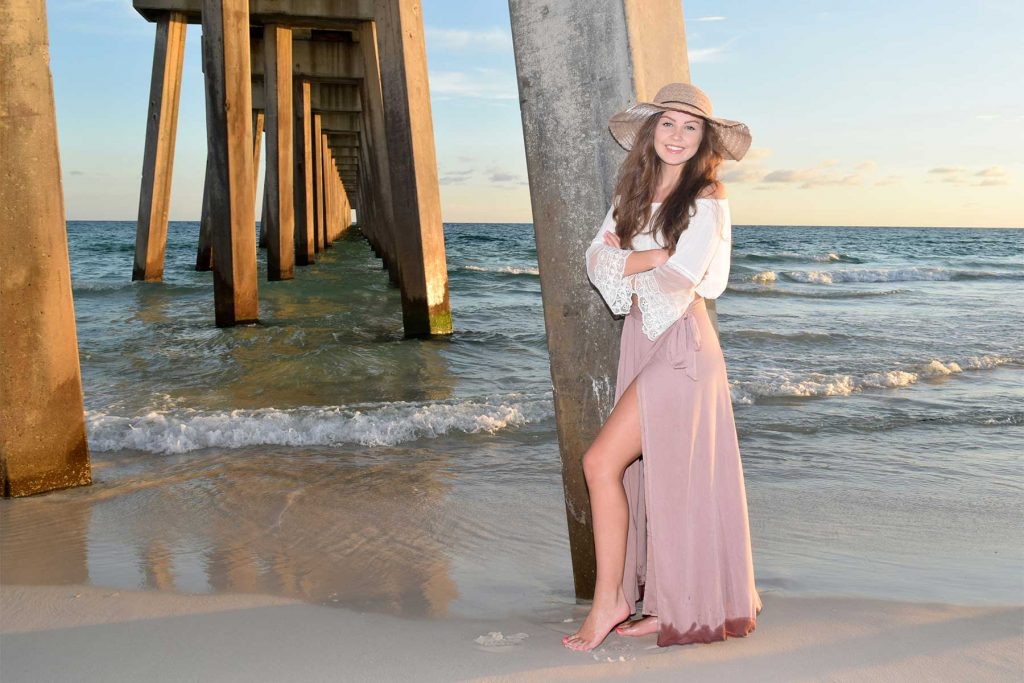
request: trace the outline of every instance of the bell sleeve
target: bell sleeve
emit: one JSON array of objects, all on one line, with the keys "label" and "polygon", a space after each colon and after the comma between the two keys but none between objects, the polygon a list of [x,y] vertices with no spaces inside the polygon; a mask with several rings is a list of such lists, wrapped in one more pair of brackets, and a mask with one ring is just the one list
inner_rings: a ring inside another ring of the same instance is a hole
[{"label": "bell sleeve", "polygon": [[642,330],[649,339],[654,340],[681,317],[695,297],[695,290],[704,277],[720,247],[729,248],[729,232],[724,211],[717,201],[698,201],[696,211],[688,227],[679,238],[675,251],[664,264],[653,269],[636,274],[634,286],[643,320]]},{"label": "bell sleeve", "polygon": [[633,276],[624,275],[626,260],[633,250],[611,247],[603,242],[604,233],[615,233],[615,222],[613,217],[614,203],[605,218],[597,234],[586,251],[586,266],[588,277],[595,286],[613,313],[617,315],[626,315],[630,310],[633,291]]}]

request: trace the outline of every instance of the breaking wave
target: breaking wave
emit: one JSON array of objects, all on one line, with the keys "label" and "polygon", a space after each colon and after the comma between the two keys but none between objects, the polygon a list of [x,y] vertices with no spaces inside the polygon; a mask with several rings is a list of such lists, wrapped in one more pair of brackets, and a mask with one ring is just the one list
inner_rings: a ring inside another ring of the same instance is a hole
[{"label": "breaking wave", "polygon": [[158,453],[183,453],[206,448],[232,449],[258,445],[321,446],[356,444],[367,446],[388,446],[419,439],[437,437],[452,432],[475,433],[484,432],[493,433],[545,420],[554,415],[551,394],[532,396],[509,394],[503,397],[437,402],[400,402],[338,406],[220,411],[206,411],[183,408],[156,410],[133,417],[111,415],[101,411],[86,411],[90,448],[96,451],[129,449]]},{"label": "breaking wave", "polygon": [[879,269],[863,269],[824,271],[785,271],[782,276],[793,282],[818,284],[895,282],[916,281],[939,281],[996,278],[1017,278],[1020,274],[1000,272],[951,270],[939,267],[909,267],[907,268]]},{"label": "breaking wave", "polygon": [[748,405],[765,398],[824,397],[845,396],[871,389],[900,388],[912,385],[923,379],[937,379],[968,371],[992,369],[1007,364],[1021,364],[1024,360],[1005,356],[990,356],[986,355],[946,362],[934,359],[911,368],[869,373],[861,375],[837,373],[797,373],[785,371],[772,376],[750,380],[740,380],[732,382],[731,391],[733,402],[740,405]]},{"label": "breaking wave", "polygon": [[781,261],[804,262],[809,261],[827,263],[833,262],[862,263],[862,259],[838,252],[832,251],[821,254],[808,255],[790,251],[784,251],[775,253],[741,253],[733,255],[733,260],[755,262],[777,262]]},{"label": "breaking wave", "polygon": [[538,268],[524,268],[507,266],[492,268],[478,266],[468,265],[462,267],[465,270],[480,272],[503,274],[539,276],[539,272]]}]

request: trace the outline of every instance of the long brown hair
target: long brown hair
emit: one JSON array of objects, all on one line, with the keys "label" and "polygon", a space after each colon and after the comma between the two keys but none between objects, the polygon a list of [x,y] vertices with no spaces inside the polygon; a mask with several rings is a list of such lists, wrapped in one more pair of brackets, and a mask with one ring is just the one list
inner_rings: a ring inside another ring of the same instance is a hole
[{"label": "long brown hair", "polygon": [[[661,170],[660,159],[655,148],[655,129],[662,115],[659,111],[642,123],[634,144],[621,165],[615,191],[618,201],[613,213],[618,237],[623,248],[631,248],[633,237],[640,233],[650,218],[652,198],[657,188]],[[695,155],[685,162],[678,183],[662,203],[652,225],[653,234],[662,237],[662,242],[673,252],[681,233],[687,229],[691,217],[696,212],[696,199],[709,189],[717,189],[717,170],[723,159],[714,126],[704,120],[702,137]]]}]

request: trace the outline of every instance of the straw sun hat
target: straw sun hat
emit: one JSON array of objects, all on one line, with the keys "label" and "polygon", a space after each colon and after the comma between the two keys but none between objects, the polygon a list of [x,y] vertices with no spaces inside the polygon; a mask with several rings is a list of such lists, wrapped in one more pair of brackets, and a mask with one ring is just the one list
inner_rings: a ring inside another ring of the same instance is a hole
[{"label": "straw sun hat", "polygon": [[698,88],[690,84],[682,83],[671,83],[661,88],[656,95],[653,102],[640,102],[614,115],[609,122],[609,130],[618,143],[627,150],[631,148],[641,127],[650,115],[668,110],[672,110],[694,114],[704,119],[715,128],[722,145],[721,152],[726,159],[740,160],[751,146],[751,135],[748,127],[741,122],[713,117],[711,100]]}]

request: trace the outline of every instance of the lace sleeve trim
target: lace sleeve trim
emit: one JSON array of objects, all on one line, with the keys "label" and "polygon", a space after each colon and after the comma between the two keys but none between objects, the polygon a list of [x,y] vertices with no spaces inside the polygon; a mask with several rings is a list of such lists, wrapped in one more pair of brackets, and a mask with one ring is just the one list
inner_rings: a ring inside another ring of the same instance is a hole
[{"label": "lace sleeve trim", "polygon": [[647,271],[636,275],[634,284],[642,317],[642,331],[652,341],[673,324],[679,317],[676,306],[672,298],[661,290],[653,272]]},{"label": "lace sleeve trim", "polygon": [[629,312],[631,305],[631,296],[633,292],[632,281],[632,276],[624,276],[625,264],[631,251],[604,246],[598,251],[595,258],[594,276],[593,280],[595,285],[611,309],[614,314],[624,315]]}]

